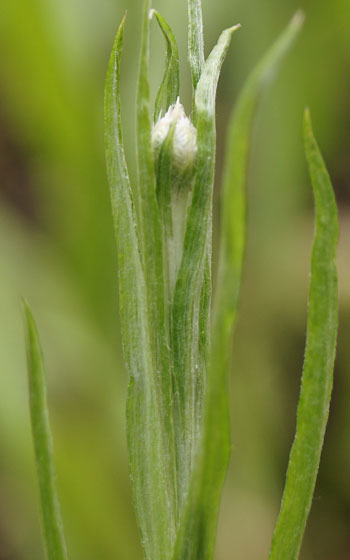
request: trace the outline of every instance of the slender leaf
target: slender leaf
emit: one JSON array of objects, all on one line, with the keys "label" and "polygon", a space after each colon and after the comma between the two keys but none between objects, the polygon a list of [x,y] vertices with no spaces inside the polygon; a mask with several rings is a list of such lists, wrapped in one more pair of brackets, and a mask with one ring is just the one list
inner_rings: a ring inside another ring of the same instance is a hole
[{"label": "slender leaf", "polygon": [[147,292],[147,305],[149,317],[148,325],[150,334],[154,377],[157,396],[163,450],[162,459],[165,463],[166,477],[168,484],[165,498],[168,504],[170,516],[168,534],[170,535],[168,542],[172,540],[176,515],[176,464],[172,407],[173,399],[173,390],[171,370],[169,331],[169,314],[165,290],[166,266],[164,259],[161,217],[156,194],[156,182],[151,141],[150,96],[148,75],[149,65],[150,0],[145,0],[144,7],[143,26],[141,44],[141,56],[138,83],[137,102],[137,149],[138,171],[138,196],[140,204],[139,218],[140,222],[140,245]]},{"label": "slender leaf", "polygon": [[[118,31],[110,58],[106,82],[105,95],[105,139],[107,170],[110,187],[112,209],[115,231],[118,247],[120,303],[121,322],[123,331],[124,354],[131,376],[140,366],[136,360],[139,353],[139,344],[135,335],[133,322],[129,319],[145,314],[146,302],[145,288],[139,252],[139,246],[137,226],[132,193],[124,151],[120,113],[120,61],[122,50],[124,27],[126,18],[124,17]],[[139,335],[146,350],[149,345],[147,330],[140,329]]]},{"label": "slender leaf", "polygon": [[[149,16],[150,0],[145,0],[144,11],[141,53],[137,100],[137,144],[138,166],[138,196],[140,207],[139,217],[140,229],[140,250],[142,255],[147,294],[147,302],[149,317],[149,325],[152,348],[152,357],[154,361],[154,369],[159,387],[158,396],[162,402],[160,411],[164,423],[166,434],[165,439],[169,445],[169,451],[171,455],[171,434],[173,430],[169,413],[172,400],[172,392],[170,370],[167,309],[164,292],[165,286],[164,280],[165,266],[163,256],[162,227],[159,208],[156,193],[156,182],[151,141],[150,101],[148,74],[149,60],[149,31],[150,23]],[[168,466],[172,469],[173,465]]]},{"label": "slender leaf", "polygon": [[[198,322],[206,328],[208,320],[208,301],[210,301],[210,275],[208,275],[208,238],[211,234],[211,214],[214,173],[216,136],[215,125],[215,96],[220,70],[233,33],[237,27],[233,27],[223,32],[207,61],[197,87],[196,104],[198,117],[197,126],[197,142],[198,148],[195,179],[191,205],[188,216],[182,259],[176,284],[173,305],[173,334],[174,368],[178,392],[179,408],[183,415],[183,426],[184,434],[179,435],[185,439],[181,442],[182,455],[179,462],[179,481],[178,485],[182,484],[182,501],[187,496],[193,465],[197,450],[202,414],[203,363],[194,364],[193,351],[199,341],[193,328],[198,329]],[[188,558],[179,544],[174,558]],[[204,285],[201,304],[199,300],[204,279]],[[191,536],[195,539],[196,532],[190,532]],[[206,347],[206,335],[202,341]]]},{"label": "slender leaf", "polygon": [[[203,392],[207,366],[207,353],[210,335],[210,328],[212,281],[211,261],[212,257],[212,207],[209,212],[208,230],[204,262],[204,269],[198,283],[198,297],[194,304],[194,312],[192,318],[193,331],[192,336],[192,347],[190,372],[194,385],[192,389],[193,423],[196,433],[200,432],[201,424]],[[191,70],[192,80],[193,104],[192,119],[196,124],[197,118],[197,113],[195,101],[195,94],[205,63],[202,12],[201,0],[188,0],[188,56]],[[193,458],[196,451],[196,446],[192,445],[191,454]]]},{"label": "slender leaf", "polygon": [[[286,29],[249,77],[238,100],[229,126],[225,162],[221,208],[222,208],[218,274],[213,314],[213,338],[218,340],[220,347],[217,354],[225,357],[224,364],[228,363],[230,340],[237,309],[237,305],[240,285],[245,242],[245,197],[244,193],[250,141],[253,120],[258,101],[263,88],[276,70],[279,64],[292,45],[301,27],[303,20],[303,15],[298,12],[294,17]],[[226,369],[223,363],[222,369]]]},{"label": "slender leaf", "polygon": [[193,89],[193,93],[195,91],[203,70],[205,61],[204,54],[203,28],[202,13],[201,0],[188,0],[188,23],[189,27],[188,32],[188,56],[191,69]]},{"label": "slender leaf", "polygon": [[164,423],[162,419],[162,400],[159,379],[158,364],[154,363],[152,353],[152,317],[149,312],[149,296],[145,280],[144,269],[140,254],[140,245],[138,227],[124,151],[120,117],[120,65],[125,17],[117,33],[111,56],[107,75],[105,95],[105,115],[107,171],[110,185],[113,214],[118,250],[120,309],[124,354],[130,379],[128,391],[127,410],[127,424],[129,457],[135,508],[142,541],[147,559],[162,560],[170,556],[171,543],[174,538],[174,500],[170,499],[172,491],[171,473],[169,476],[169,454],[166,448],[172,437],[164,433]]},{"label": "slender leaf", "polygon": [[[290,47],[301,25],[302,19],[301,15],[297,15],[283,34],[250,76],[237,103],[229,128],[222,196],[222,216],[220,242],[220,256],[217,285],[214,303],[211,348],[208,371],[204,410],[204,434],[197,461],[191,481],[191,488],[181,526],[174,559],[208,560],[212,558],[220,495],[227,468],[230,452],[228,381],[229,363],[232,332],[236,315],[245,241],[245,197],[244,192],[250,135],[256,106],[263,87],[281,59]],[[198,116],[198,128],[200,127],[200,110]],[[196,94],[200,93],[201,83]]]},{"label": "slender leaf", "polygon": [[173,233],[172,206],[172,158],[173,160],[172,151],[173,141],[176,125],[176,121],[171,124],[166,138],[160,150],[157,168],[157,197],[159,205],[164,233],[164,244],[167,238],[172,237]]},{"label": "slender leaf", "polygon": [[167,57],[165,73],[155,101],[154,122],[156,122],[161,115],[164,115],[170,106],[175,103],[179,96],[180,79],[179,72],[179,58],[176,40],[171,29],[164,19],[156,10],[152,10],[151,14],[155,16],[164,35],[167,45]]},{"label": "slender leaf", "polygon": [[32,430],[36,463],[39,484],[43,532],[47,560],[67,560],[67,554],[61,514],[56,485],[56,478],[53,455],[53,445],[49,422],[46,393],[45,377],[42,353],[37,328],[32,314],[27,303],[24,301],[24,308],[27,336],[27,351],[29,382],[30,407]]},{"label": "slender leaf", "polygon": [[337,277],[335,262],[335,256],[338,234],[337,208],[330,179],[316,141],[313,135],[309,111],[306,110],[304,118],[304,135],[305,149],[314,195],[316,216],[315,221],[315,232],[311,260],[311,276],[309,294],[307,337],[300,396],[298,405],[296,434],[289,460],[286,482],[280,511],[273,537],[270,555],[270,560],[297,560],[306,523],[311,506],[318,470],[328,416],[333,380],[333,372],[338,322]]}]

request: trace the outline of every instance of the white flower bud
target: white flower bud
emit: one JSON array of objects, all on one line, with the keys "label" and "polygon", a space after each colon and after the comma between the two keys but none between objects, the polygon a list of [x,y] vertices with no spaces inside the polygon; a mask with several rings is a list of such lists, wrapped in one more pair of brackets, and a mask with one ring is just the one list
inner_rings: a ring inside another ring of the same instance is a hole
[{"label": "white flower bud", "polygon": [[152,145],[155,157],[157,159],[162,146],[167,137],[171,127],[175,125],[172,147],[172,162],[174,170],[180,174],[182,174],[193,169],[195,159],[197,150],[197,130],[186,115],[183,107],[178,97],[176,104],[170,106],[166,114],[155,123],[152,130]]}]

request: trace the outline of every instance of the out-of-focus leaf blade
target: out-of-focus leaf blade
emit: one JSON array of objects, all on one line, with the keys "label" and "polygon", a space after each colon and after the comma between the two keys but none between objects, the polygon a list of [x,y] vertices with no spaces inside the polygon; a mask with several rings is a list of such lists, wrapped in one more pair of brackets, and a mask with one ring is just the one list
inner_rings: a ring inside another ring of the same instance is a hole
[{"label": "out-of-focus leaf blade", "polygon": [[154,122],[156,122],[160,116],[165,114],[170,105],[174,104],[179,96],[180,81],[179,70],[179,58],[177,45],[175,37],[170,27],[163,18],[156,10],[152,10],[152,15],[154,14],[164,35],[167,45],[167,57],[165,73],[155,101]]},{"label": "out-of-focus leaf blade", "polygon": [[331,396],[338,321],[337,276],[335,257],[338,234],[337,210],[332,185],[312,130],[310,115],[307,109],[304,118],[304,133],[305,151],[312,183],[315,203],[315,232],[311,260],[311,276],[309,294],[307,336],[305,356],[297,417],[296,436],[290,453],[286,482],[279,515],[273,537],[269,560],[297,560],[304,531],[311,506],[329,412],[329,405]]},{"label": "out-of-focus leaf blade", "polygon": [[31,421],[37,472],[39,484],[42,520],[45,549],[47,560],[68,560],[62,520],[56,485],[56,478],[53,455],[53,442],[49,422],[46,393],[45,377],[42,354],[37,328],[32,314],[26,302],[23,301],[26,325],[30,404]]},{"label": "out-of-focus leaf blade", "polygon": [[[169,460],[168,445],[171,445],[171,434],[164,434],[164,423],[161,418],[164,405],[160,387],[160,375],[159,364],[153,360],[151,335],[158,326],[149,308],[149,294],[147,290],[143,265],[140,254],[140,238],[124,151],[120,115],[120,63],[125,17],[117,33],[111,56],[107,75],[105,95],[105,135],[107,165],[118,251],[120,306],[121,323],[124,353],[130,379],[129,383],[127,405],[127,428],[130,466],[135,508],[143,546],[148,559],[162,560],[170,555],[171,543],[174,538],[174,500],[170,499],[173,492],[171,473],[169,476]],[[149,166],[148,158],[144,164]]]},{"label": "out-of-focus leaf blade", "polygon": [[191,69],[193,89],[193,92],[195,92],[205,63],[204,52],[203,27],[202,14],[201,0],[188,0],[188,56]]},{"label": "out-of-focus leaf blade", "polygon": [[263,88],[276,70],[279,64],[294,42],[303,22],[303,17],[301,13],[297,13],[287,28],[257,66],[248,79],[238,100],[229,125],[225,160],[224,175],[221,198],[221,223],[218,274],[213,313],[213,340],[217,339],[221,350],[217,349],[220,356],[226,356],[224,362],[227,366],[229,353],[229,343],[236,314],[245,244],[245,211],[246,203],[244,194],[251,133],[255,111]]},{"label": "out-of-focus leaf blade", "polygon": [[[226,473],[230,453],[228,379],[231,335],[236,314],[245,242],[245,197],[244,193],[249,143],[255,110],[262,88],[280,60],[290,47],[301,25],[302,17],[298,15],[250,76],[239,99],[229,127],[222,197],[222,218],[220,242],[220,258],[216,293],[214,302],[210,357],[207,378],[204,412],[204,434],[192,480],[190,492],[178,540],[174,559],[187,558],[193,560],[211,559],[213,552],[218,510],[222,486]],[[200,125],[200,104],[198,104],[198,129]],[[212,93],[207,91],[208,99],[212,98]],[[198,83],[197,96],[201,87]]]}]

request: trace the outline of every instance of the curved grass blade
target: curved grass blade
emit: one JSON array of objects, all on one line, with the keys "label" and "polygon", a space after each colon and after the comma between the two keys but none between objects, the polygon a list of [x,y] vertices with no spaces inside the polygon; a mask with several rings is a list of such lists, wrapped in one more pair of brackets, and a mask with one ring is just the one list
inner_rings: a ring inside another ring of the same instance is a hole
[{"label": "curved grass blade", "polygon": [[128,388],[127,409],[127,429],[130,467],[136,516],[146,557],[153,560],[164,560],[170,556],[171,543],[174,538],[174,520],[173,477],[169,471],[169,455],[167,446],[172,437],[164,433],[164,425],[161,419],[163,402],[160,390],[159,372],[153,358],[150,334],[150,326],[152,319],[149,314],[147,289],[141,257],[138,227],[124,151],[120,115],[120,66],[125,18],[124,18],[117,33],[108,68],[105,93],[105,136],[107,168],[111,194],[112,208],[118,251],[118,262],[121,323],[124,355],[130,379]]},{"label": "curved grass blade", "polygon": [[188,55],[192,76],[193,92],[195,92],[205,64],[204,51],[203,28],[202,13],[201,0],[188,0]]},{"label": "curved grass blade", "polygon": [[67,560],[67,554],[61,514],[56,485],[56,478],[53,455],[53,445],[49,422],[46,394],[45,377],[42,353],[37,328],[32,314],[27,303],[23,300],[24,311],[26,324],[27,344],[27,354],[29,381],[30,407],[31,420],[33,439],[40,494],[43,533],[47,560]]},{"label": "curved grass blade", "polygon": [[204,434],[198,457],[198,462],[191,481],[191,488],[177,544],[175,559],[208,560],[212,558],[214,544],[218,510],[223,482],[225,477],[230,453],[228,382],[229,363],[232,332],[236,315],[245,241],[245,197],[244,192],[249,144],[255,108],[264,85],[280,60],[290,47],[301,25],[302,17],[298,15],[250,76],[239,99],[229,127],[222,197],[222,217],[220,243],[220,256],[217,285],[214,303],[212,332],[204,411]]},{"label": "curved grass blade", "polygon": [[156,10],[152,10],[150,14],[155,16],[166,40],[167,46],[167,60],[165,73],[155,101],[154,120],[155,123],[161,116],[165,114],[169,107],[175,103],[179,96],[180,81],[179,70],[179,58],[177,45],[175,37],[170,27],[163,18]]},{"label": "curved grass blade", "polygon": [[316,216],[315,231],[311,260],[311,279],[310,283],[306,348],[300,395],[298,406],[296,434],[289,460],[286,482],[279,514],[272,541],[270,560],[297,560],[306,523],[311,506],[329,412],[329,405],[331,396],[338,322],[337,277],[335,257],[338,234],[337,208],[330,179],[316,141],[313,135],[309,111],[306,110],[304,118],[304,137],[305,149],[314,195]]}]

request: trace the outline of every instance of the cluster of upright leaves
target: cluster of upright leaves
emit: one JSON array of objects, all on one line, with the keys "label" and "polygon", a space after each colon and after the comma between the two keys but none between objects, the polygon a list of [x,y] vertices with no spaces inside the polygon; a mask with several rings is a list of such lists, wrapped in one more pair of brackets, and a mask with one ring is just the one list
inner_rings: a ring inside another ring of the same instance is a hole
[{"label": "cluster of upright leaves", "polygon": [[[146,556],[153,560],[180,557],[175,550],[188,496],[201,435],[204,379],[208,338],[208,319],[210,296],[209,268],[211,259],[211,208],[215,155],[215,92],[221,66],[234,28],[225,31],[205,64],[203,52],[198,52],[199,38],[194,36],[190,39],[195,97],[194,123],[196,127],[197,148],[194,171],[177,187],[186,203],[179,206],[186,218],[180,239],[174,233],[176,216],[181,219],[175,207],[179,202],[179,194],[175,192],[174,177],[173,145],[176,123],[170,127],[156,162],[151,142],[152,128],[148,78],[150,13],[156,16],[167,42],[167,67],[155,104],[155,120],[164,115],[171,105],[176,103],[179,93],[179,74],[176,42],[170,28],[158,13],[150,11],[150,1],[145,1],[137,102],[137,124],[138,186],[132,190],[128,176],[123,146],[120,119],[119,76],[124,20],[119,29],[111,58],[106,85],[106,140],[107,160],[118,246],[120,302],[125,355],[130,377],[127,411],[128,440],[136,513]],[[201,32],[201,28],[194,27],[193,18],[200,7],[199,3],[191,17],[191,30]],[[170,259],[179,259],[174,272]],[[136,193],[137,211],[133,202]]]},{"label": "cluster of upright leaves", "polygon": [[[192,125],[185,115],[179,101],[179,63],[176,42],[170,27],[158,13],[150,9],[150,0],[145,0],[137,101],[137,144],[138,184],[133,188],[130,182],[123,144],[120,109],[120,67],[125,17],[119,27],[108,68],[105,102],[106,155],[118,252],[121,324],[125,359],[130,378],[127,403],[127,424],[130,467],[136,515],[147,560],[210,560],[213,554],[218,508],[230,453],[228,377],[232,331],[236,318],[245,242],[245,183],[250,133],[259,95],[270,76],[292,44],[301,26],[302,16],[298,14],[250,76],[238,101],[229,126],[223,186],[219,265],[211,319],[211,254],[212,200],[215,160],[215,96],[220,70],[235,26],[224,31],[208,58],[204,59],[201,0],[189,0],[189,55],[193,87]],[[304,124],[305,148],[313,186],[316,206],[316,230],[312,255],[306,354],[298,412],[296,438],[292,448],[283,500],[272,543],[270,558],[274,560],[296,560],[310,509],[329,409],[337,325],[337,286],[334,260],[338,226],[334,194],[306,112]],[[32,427],[40,490],[46,555],[48,560],[66,560],[67,556],[55,480],[42,359],[37,331],[30,309],[25,305],[28,339],[28,357]],[[156,99],[152,123],[148,76],[150,19],[156,17],[168,45],[166,70]],[[181,119],[181,134],[176,130]]]},{"label": "cluster of upright leaves", "polygon": [[[243,257],[245,222],[244,182],[251,125],[259,94],[268,77],[290,46],[300,27],[301,17],[297,16],[250,78],[238,103],[229,131],[226,171],[223,192],[224,197],[219,274],[212,322],[210,317],[211,297],[211,255],[212,199],[215,164],[216,131],[215,126],[215,95],[221,67],[233,33],[239,26],[231,27],[223,32],[208,58],[204,58],[201,1],[188,1],[189,29],[189,57],[193,87],[192,125],[196,128],[196,151],[193,171],[175,179],[177,122],[179,87],[179,65],[176,41],[170,27],[146,0],[144,8],[137,101],[137,145],[138,183],[134,187],[130,184],[123,144],[120,114],[120,65],[125,17],[118,31],[110,61],[106,86],[105,111],[107,164],[118,249],[120,308],[125,357],[130,377],[127,410],[127,423],[130,464],[136,514],[147,559],[203,559],[212,557],[219,501],[229,456],[228,373],[231,334],[235,318]],[[167,56],[165,73],[152,112],[148,79],[150,19],[156,17],[166,41]],[[175,115],[155,153],[151,135],[160,131],[169,115]]]}]

